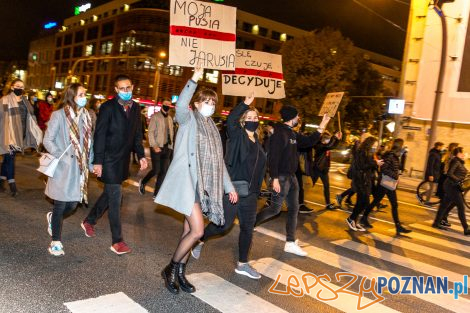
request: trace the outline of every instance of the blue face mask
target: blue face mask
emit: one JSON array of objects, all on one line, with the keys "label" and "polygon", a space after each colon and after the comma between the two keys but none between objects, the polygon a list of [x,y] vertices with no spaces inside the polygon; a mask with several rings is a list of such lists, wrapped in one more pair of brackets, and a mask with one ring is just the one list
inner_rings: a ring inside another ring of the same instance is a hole
[{"label": "blue face mask", "polygon": [[127,101],[131,100],[132,98],[132,93],[131,91],[127,92],[125,92],[119,91],[118,95],[122,100]]},{"label": "blue face mask", "polygon": [[87,101],[87,98],[85,97],[80,97],[78,98],[77,99],[76,104],[81,108],[82,108],[86,105]]}]

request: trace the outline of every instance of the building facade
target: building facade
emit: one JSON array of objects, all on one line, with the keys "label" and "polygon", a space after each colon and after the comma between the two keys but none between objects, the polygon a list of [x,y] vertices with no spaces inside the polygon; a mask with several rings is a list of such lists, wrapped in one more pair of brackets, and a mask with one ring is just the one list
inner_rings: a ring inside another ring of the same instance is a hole
[{"label": "building facade", "polygon": [[[132,77],[135,87],[134,94],[145,102],[151,104],[179,94],[186,81],[191,75],[190,69],[168,65],[169,27],[169,14],[164,1],[155,5],[155,1],[115,0],[65,20],[61,29],[52,36],[31,42],[30,57],[37,54],[40,60],[43,55],[50,57],[47,65],[39,60],[30,60],[30,78],[28,82],[31,88],[40,89],[48,88],[54,82],[53,87],[59,90],[71,81],[78,80],[84,83],[89,93],[95,95],[107,96],[113,93],[113,78],[119,73],[126,73]],[[237,10],[237,48],[257,50],[276,53],[285,41],[308,33],[303,30],[239,10]],[[384,57],[374,53],[361,50],[364,56],[384,77],[385,84],[392,94],[398,93],[399,61]],[[225,112],[240,101],[243,97],[221,96],[220,72],[216,70],[206,70],[202,84],[217,90],[221,98],[219,102],[224,104],[218,108]],[[256,104],[262,115],[271,116],[279,110],[281,102],[271,99],[257,99]]]}]

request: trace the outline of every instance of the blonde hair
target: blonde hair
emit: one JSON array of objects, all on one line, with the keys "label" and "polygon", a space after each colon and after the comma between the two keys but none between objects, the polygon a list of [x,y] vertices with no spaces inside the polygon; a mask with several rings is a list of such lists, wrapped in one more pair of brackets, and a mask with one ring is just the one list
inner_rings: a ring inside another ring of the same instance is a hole
[{"label": "blonde hair", "polygon": [[[249,107],[248,110],[246,110],[240,118],[239,121],[242,128],[244,128],[246,119],[249,112],[255,112],[259,120],[260,115],[258,110],[254,107]],[[261,141],[262,133],[260,130],[260,127],[258,127],[255,133],[257,134],[259,140]]]}]

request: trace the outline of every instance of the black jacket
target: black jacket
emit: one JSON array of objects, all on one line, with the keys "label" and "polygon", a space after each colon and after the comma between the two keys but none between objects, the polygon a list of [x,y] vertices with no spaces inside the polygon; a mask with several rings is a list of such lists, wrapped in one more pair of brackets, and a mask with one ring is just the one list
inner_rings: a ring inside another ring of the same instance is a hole
[{"label": "black jacket", "polygon": [[[249,107],[242,102],[234,108],[230,113],[227,119],[227,141],[225,159],[227,170],[232,180],[244,180],[250,182],[252,177],[244,177],[245,170],[244,172],[241,168],[246,167],[246,160],[250,150],[248,145],[252,144],[246,131],[240,126],[239,119]],[[255,138],[259,148],[262,153],[258,160],[257,168],[259,165],[263,170],[260,172],[263,174],[253,178],[253,181],[258,181],[260,187],[261,186],[265,172],[266,160],[266,155],[261,144],[258,140],[256,133],[255,134]]]},{"label": "black jacket", "polygon": [[382,158],[384,162],[384,164],[380,167],[381,173],[390,177],[396,180],[398,180],[399,176],[400,166],[400,161],[399,156],[398,156],[394,153],[390,151],[388,151],[383,154]]},{"label": "black jacket", "polygon": [[377,165],[373,157],[374,156],[368,156],[364,151],[358,150],[355,154],[351,166],[352,187],[355,192],[360,192],[366,194],[370,194],[372,189],[372,184],[376,169],[377,169]]},{"label": "black jacket", "polygon": [[427,165],[426,167],[425,178],[427,181],[430,176],[433,176],[435,182],[436,180],[436,183],[441,174],[441,155],[440,151],[435,148],[434,148],[430,150]]},{"label": "black jacket", "polygon": [[447,173],[447,177],[455,183],[459,182],[465,179],[466,176],[468,171],[467,170],[464,165],[464,161],[457,157],[454,157],[450,162],[449,169]]},{"label": "black jacket", "polygon": [[318,131],[309,136],[302,135],[295,132],[287,125],[279,123],[275,125],[273,134],[270,138],[269,155],[269,168],[271,177],[274,179],[280,176],[287,176],[294,175],[297,170],[299,162],[298,157],[298,149],[307,148],[312,148],[319,140],[321,135]]},{"label": "black jacket", "polygon": [[144,157],[144,149],[142,145],[142,126],[140,108],[138,103],[134,102],[130,110],[129,119],[116,97],[102,104],[97,120],[94,136],[94,159],[93,164],[99,164],[103,165],[103,171],[100,180],[108,184],[120,184],[129,177],[129,171],[130,153],[134,149],[140,159]]},{"label": "black jacket", "polygon": [[324,172],[329,170],[331,161],[330,160],[330,155],[329,151],[333,149],[338,145],[339,141],[337,137],[333,136],[328,144],[325,144],[320,141],[314,146],[314,150],[313,167],[315,169]]}]

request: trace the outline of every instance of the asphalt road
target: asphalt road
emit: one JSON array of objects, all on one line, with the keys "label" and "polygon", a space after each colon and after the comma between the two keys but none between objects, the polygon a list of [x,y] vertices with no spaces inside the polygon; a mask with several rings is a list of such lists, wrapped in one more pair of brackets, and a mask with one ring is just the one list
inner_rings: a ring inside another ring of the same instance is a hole
[{"label": "asphalt road", "polygon": [[[348,212],[340,210],[325,210],[321,185],[312,188],[310,180],[305,178],[306,200],[316,213],[299,216],[297,236],[309,254],[306,258],[288,254],[283,251],[286,213],[258,227],[255,232],[251,255],[254,265],[264,276],[257,281],[235,274],[234,268],[237,257],[238,225],[224,237],[206,242],[200,260],[191,260],[187,270],[199,291],[195,294],[172,295],[164,287],[160,272],[172,255],[182,228],[182,216],[152,202],[151,193],[140,196],[134,184],[143,175],[132,165],[132,178],[123,188],[122,218],[124,239],[134,251],[129,255],[118,256],[110,251],[111,238],[107,216],[102,217],[96,228],[97,236],[93,238],[85,237],[79,225],[89,210],[81,206],[63,224],[64,257],[53,257],[46,251],[50,240],[46,228],[46,214],[53,206],[44,197],[44,182],[35,170],[37,158],[31,155],[17,157],[17,180],[20,193],[16,198],[0,193],[0,312],[226,312],[356,312],[357,296],[339,292],[336,300],[322,301],[318,298],[332,298],[334,294],[324,287],[321,293],[316,289],[301,297],[277,294],[269,291],[278,278],[276,290],[286,290],[286,278],[294,274],[300,281],[303,273],[328,274],[332,281],[324,284],[337,289],[350,279],[339,282],[334,278],[337,272],[351,272],[361,277],[388,276],[448,276],[449,282],[459,281],[470,272],[470,237],[464,237],[454,214],[451,219],[454,231],[438,232],[429,228],[435,209],[419,206],[412,193],[398,191],[400,216],[403,223],[412,227],[414,231],[409,236],[396,238],[389,207],[372,215],[373,230],[363,233],[349,231],[345,222]],[[454,301],[451,295],[395,295],[385,292],[383,301],[361,311],[368,312],[470,312],[470,296],[464,295]],[[349,181],[341,174],[331,173],[332,195],[348,187]],[[95,179],[91,179],[89,191],[90,203],[94,203],[103,188]],[[357,293],[360,289],[358,280],[348,288]],[[375,297],[370,293],[365,295],[362,305]],[[94,310],[87,306],[95,301]]]}]

